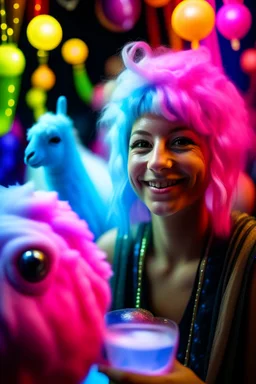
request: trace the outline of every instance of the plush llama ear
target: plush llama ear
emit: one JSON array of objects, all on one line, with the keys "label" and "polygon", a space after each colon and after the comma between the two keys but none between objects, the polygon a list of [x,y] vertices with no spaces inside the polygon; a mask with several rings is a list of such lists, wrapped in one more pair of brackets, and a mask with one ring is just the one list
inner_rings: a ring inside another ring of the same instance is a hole
[{"label": "plush llama ear", "polygon": [[62,114],[62,115],[66,115],[67,113],[67,100],[65,96],[60,96],[57,101],[56,112],[57,115]]}]

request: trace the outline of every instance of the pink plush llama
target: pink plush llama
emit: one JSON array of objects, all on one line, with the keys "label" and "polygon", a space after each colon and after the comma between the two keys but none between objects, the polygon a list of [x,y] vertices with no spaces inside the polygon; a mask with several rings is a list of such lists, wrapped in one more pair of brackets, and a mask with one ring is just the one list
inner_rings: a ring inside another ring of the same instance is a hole
[{"label": "pink plush llama", "polygon": [[35,192],[32,183],[21,186],[15,186],[8,188],[0,187],[0,349],[0,381],[6,384],[78,384],[87,374],[92,364],[96,363],[100,357],[105,328],[104,323],[104,316],[110,305],[110,291],[108,280],[111,275],[111,269],[105,258],[105,255],[92,240],[92,236],[85,222],[79,219],[66,202],[59,201],[55,192]]}]

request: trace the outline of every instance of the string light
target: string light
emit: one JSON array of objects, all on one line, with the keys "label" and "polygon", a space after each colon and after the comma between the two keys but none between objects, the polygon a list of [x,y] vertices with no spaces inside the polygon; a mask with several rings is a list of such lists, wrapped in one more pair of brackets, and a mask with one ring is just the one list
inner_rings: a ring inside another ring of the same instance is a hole
[{"label": "string light", "polygon": [[41,5],[40,4],[36,4],[35,7],[35,11],[36,11],[40,12],[41,10]]},{"label": "string light", "polygon": [[0,20],[1,38],[2,42],[6,42],[8,40],[7,33],[6,15],[5,4],[4,0],[0,0]]},{"label": "string light", "polygon": [[9,107],[13,107],[15,104],[15,100],[13,99],[9,99],[8,101],[8,105]]},{"label": "string light", "polygon": [[12,114],[12,109],[11,108],[7,108],[5,111],[5,115],[8,117],[10,117]]},{"label": "string light", "polygon": [[[12,11],[11,13],[12,19],[10,22],[11,25],[8,26],[11,28],[8,28],[9,32],[7,31],[8,36],[10,36],[13,41],[17,42],[19,38],[20,31],[21,25],[23,18],[26,2],[26,0],[11,0],[15,2],[12,5]],[[11,1],[9,0],[8,0],[6,1]],[[13,30],[13,32],[10,31]]]},{"label": "string light", "polygon": [[12,84],[11,83],[8,87],[8,92],[10,93],[14,93],[15,91],[15,86]]},{"label": "string light", "polygon": [[7,31],[7,35],[9,36],[13,36],[14,32],[12,28],[8,28]]},{"label": "string light", "polygon": [[41,0],[37,0],[35,1],[34,10],[34,16],[40,15],[42,7],[42,2]]}]

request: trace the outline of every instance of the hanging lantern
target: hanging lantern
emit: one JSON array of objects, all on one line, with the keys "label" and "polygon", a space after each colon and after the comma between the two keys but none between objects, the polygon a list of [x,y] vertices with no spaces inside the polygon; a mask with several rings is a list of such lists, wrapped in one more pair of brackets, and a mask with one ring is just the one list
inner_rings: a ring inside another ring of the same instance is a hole
[{"label": "hanging lantern", "polygon": [[207,1],[203,0],[184,0],[176,6],[172,14],[171,22],[174,32],[179,36],[185,40],[191,41],[191,45],[193,49],[197,49],[199,45],[199,41],[205,38],[210,34],[214,27],[215,21],[215,13],[213,8]]},{"label": "hanging lantern", "polygon": [[234,4],[226,4],[222,6],[219,10],[217,14],[216,21],[216,25],[219,32],[227,39],[231,41],[231,45],[234,50],[240,50],[240,41],[249,31],[251,27],[252,23],[252,17],[250,11],[244,4],[236,3]]}]

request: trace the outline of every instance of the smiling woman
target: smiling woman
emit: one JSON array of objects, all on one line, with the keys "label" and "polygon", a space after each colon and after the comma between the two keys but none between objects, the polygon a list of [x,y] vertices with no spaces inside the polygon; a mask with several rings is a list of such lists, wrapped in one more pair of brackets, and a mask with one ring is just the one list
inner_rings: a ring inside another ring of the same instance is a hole
[{"label": "smiling woman", "polygon": [[[113,209],[123,217],[121,228],[107,232],[97,242],[108,254],[113,263],[114,275],[112,281],[113,309],[135,307],[150,310],[154,316],[168,318],[179,324],[180,338],[177,358],[181,364],[177,363],[173,372],[161,377],[151,377],[102,369],[111,378],[117,382],[142,383],[194,383],[231,383],[235,377],[240,377],[240,382],[255,383],[256,373],[251,356],[256,354],[256,339],[251,334],[256,315],[253,303],[256,292],[256,279],[254,262],[256,238],[255,231],[256,221],[247,215],[231,211],[239,176],[244,168],[252,136],[244,103],[235,87],[221,71],[212,64],[210,54],[206,49],[175,52],[163,48],[153,51],[144,41],[126,45],[122,53],[125,69],[116,80],[116,88],[109,103],[103,112],[101,123],[109,127],[110,167],[114,184]],[[146,223],[141,207],[149,213],[149,219]],[[137,221],[136,225],[131,225],[131,217]]]},{"label": "smiling woman", "polygon": [[128,161],[128,172],[131,185],[137,194],[150,210],[152,214],[163,216],[167,216],[189,206],[199,199],[204,200],[204,196],[207,185],[207,159],[209,156],[205,146],[197,133],[177,123],[172,123],[161,116],[151,115],[145,115],[136,121],[133,127],[130,140],[130,145]]}]

